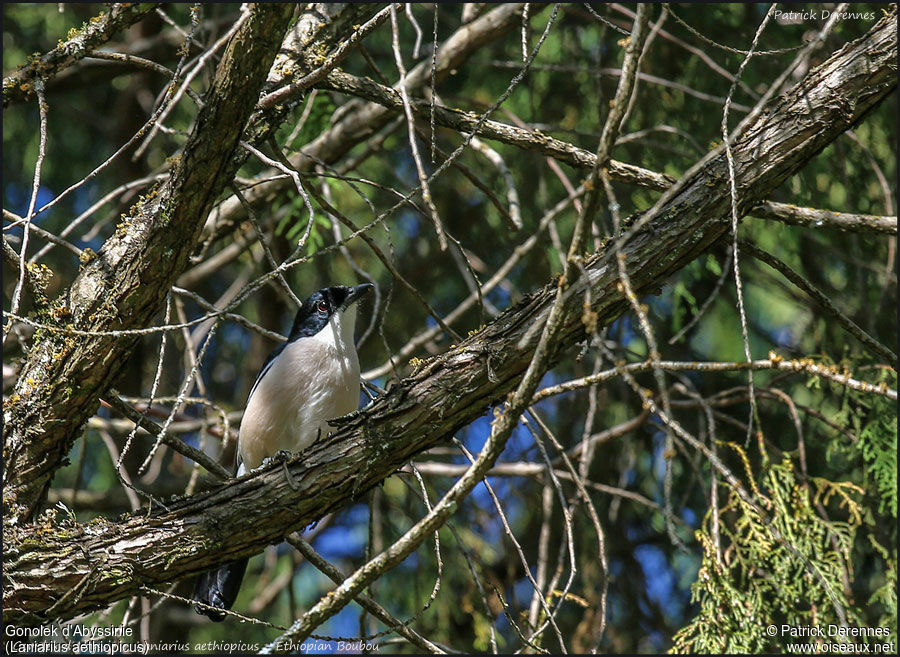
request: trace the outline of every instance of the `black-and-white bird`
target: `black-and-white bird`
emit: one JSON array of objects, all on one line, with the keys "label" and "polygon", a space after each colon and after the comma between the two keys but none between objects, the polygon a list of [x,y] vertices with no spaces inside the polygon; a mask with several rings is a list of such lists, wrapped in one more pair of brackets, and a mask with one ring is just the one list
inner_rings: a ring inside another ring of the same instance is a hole
[{"label": "black-and-white bird", "polygon": [[[354,303],[375,286],[368,283],[352,287],[334,286],[318,290],[305,300],[296,315],[288,339],[268,356],[250,392],[239,432],[236,465],[236,477],[261,465],[263,461],[281,451],[298,452],[309,446],[319,436],[329,433],[328,421],[355,411],[359,405],[360,369],[354,339],[356,309]],[[195,585],[194,600],[214,608],[230,609],[236,599],[248,560],[243,558],[200,575]],[[223,621],[225,614],[197,604],[196,611],[215,621]]]}]

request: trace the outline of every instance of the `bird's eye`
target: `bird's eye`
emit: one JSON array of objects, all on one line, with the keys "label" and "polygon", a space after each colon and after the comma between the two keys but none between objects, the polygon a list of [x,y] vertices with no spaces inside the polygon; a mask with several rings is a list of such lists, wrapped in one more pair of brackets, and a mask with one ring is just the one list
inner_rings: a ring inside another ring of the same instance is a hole
[{"label": "bird's eye", "polygon": [[319,301],[317,304],[317,310],[322,313],[326,313],[328,309],[328,307],[325,301]]}]

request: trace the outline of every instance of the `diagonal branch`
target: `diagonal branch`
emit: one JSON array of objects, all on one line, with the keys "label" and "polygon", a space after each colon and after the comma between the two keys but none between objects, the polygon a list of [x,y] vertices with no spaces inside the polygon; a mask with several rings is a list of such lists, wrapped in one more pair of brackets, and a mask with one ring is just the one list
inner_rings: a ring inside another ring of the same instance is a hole
[{"label": "diagonal branch", "polygon": [[[267,544],[281,541],[286,534],[352,502],[415,455],[447,439],[516,389],[530,363],[559,288],[554,279],[457,346],[429,360],[358,415],[341,423],[338,432],[312,445],[299,461],[287,465],[299,488],[293,489],[278,464],[193,496],[172,502],[166,511],[120,521],[46,528],[37,542],[32,528],[5,522],[4,620],[24,626],[73,617],[135,594],[144,586],[181,579],[258,551]],[[739,212],[746,213],[843,132],[859,122],[894,89],[896,78],[896,12],[895,8],[861,38],[844,46],[773,103],[732,143]],[[635,292],[641,296],[658,291],[670,276],[721,240],[729,228],[730,202],[724,156],[720,155],[684,182],[683,189],[621,247]],[[629,307],[619,285],[614,251],[603,250],[579,260],[585,274],[560,296],[565,310],[547,368],[562,360],[566,349],[585,339],[581,303],[588,288],[598,328],[610,323]]]},{"label": "diagonal branch", "polygon": [[[4,427],[6,463],[4,508],[26,519],[32,516],[45,495],[46,488],[85,420],[93,414],[100,397],[114,381],[137,337],[113,334],[109,332],[147,325],[161,305],[166,291],[182,272],[203,227],[203,221],[225,184],[229,183],[248,154],[232,145],[242,134],[262,139],[277,127],[286,114],[283,106],[254,112],[258,91],[266,85],[278,85],[286,69],[284,60],[275,54],[293,44],[295,55],[309,55],[302,49],[340,40],[360,16],[377,11],[375,5],[310,6],[303,11],[283,42],[275,42],[284,36],[295,6],[278,4],[277,9],[252,4],[252,12],[241,17],[191,135],[177,166],[163,187],[148,195],[147,200],[134,207],[94,261],[89,262],[72,286],[65,304],[72,309],[72,322],[55,325],[87,332],[88,339],[80,342],[56,331],[33,352],[20,375],[9,420]],[[253,48],[244,48],[252,40]]]},{"label": "diagonal branch", "polygon": [[739,240],[740,248],[746,249],[750,254],[778,271],[808,295],[846,330],[872,351],[877,354],[887,363],[893,365],[897,360],[897,355],[889,348],[870,335],[836,307],[832,301],[812,284],[792,269],[785,263],[773,255],[745,240]]},{"label": "diagonal branch", "polygon": [[[262,650],[263,654],[270,653],[286,641],[296,643],[304,641],[316,627],[336,613],[370,582],[386,570],[398,564],[416,549],[428,534],[440,528],[450,517],[458,505],[484,477],[485,473],[493,466],[530,403],[531,396],[558,353],[557,339],[574,304],[566,302],[579,274],[579,255],[583,253],[589,225],[598,206],[599,186],[593,187],[578,218],[570,246],[564,272],[548,310],[541,334],[534,348],[524,373],[493,423],[484,447],[472,466],[427,514],[387,549],[371,559],[338,587],[332,594],[321,600],[305,614],[294,622],[288,630]],[[633,74],[622,77],[616,96],[616,101],[604,125],[597,154],[598,163],[605,162],[619,127],[634,78]],[[646,36],[645,30],[649,17],[649,8],[641,4],[626,53],[624,70],[630,62],[635,73],[637,54]],[[562,652],[567,652],[562,635],[545,603],[544,609],[554,629]],[[599,169],[599,164],[592,173],[595,180]],[[607,573],[604,559],[604,578]]]}]

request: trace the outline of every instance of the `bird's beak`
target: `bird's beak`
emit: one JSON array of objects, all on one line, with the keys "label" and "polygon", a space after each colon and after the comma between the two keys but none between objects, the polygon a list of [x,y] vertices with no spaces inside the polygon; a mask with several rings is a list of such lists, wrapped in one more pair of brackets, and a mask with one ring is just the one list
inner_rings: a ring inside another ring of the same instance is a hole
[{"label": "bird's beak", "polygon": [[374,289],[374,285],[370,283],[365,283],[350,288],[350,291],[343,304],[343,308],[347,308],[351,304],[366,294],[371,290]]}]

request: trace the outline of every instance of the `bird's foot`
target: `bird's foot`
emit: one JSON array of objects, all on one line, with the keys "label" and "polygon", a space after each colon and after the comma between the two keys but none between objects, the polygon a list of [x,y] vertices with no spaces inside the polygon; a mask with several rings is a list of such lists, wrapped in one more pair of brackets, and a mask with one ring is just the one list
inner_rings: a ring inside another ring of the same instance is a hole
[{"label": "bird's foot", "polygon": [[279,450],[271,456],[264,459],[261,465],[264,468],[272,465],[276,463],[281,463],[282,469],[285,479],[290,487],[295,491],[300,488],[296,480],[290,472],[287,464],[297,455],[287,450]]},{"label": "bird's foot", "polygon": [[361,415],[363,409],[358,409],[337,418],[336,419],[337,423],[341,423],[348,422],[355,419]]},{"label": "bird's foot", "polygon": [[281,449],[274,453],[274,454],[263,459],[260,467],[267,467],[280,462],[285,463],[291,460],[296,455],[288,450]]},{"label": "bird's foot", "polygon": [[276,462],[281,461],[283,462],[288,461],[294,457],[296,453],[290,452],[292,451],[282,449],[277,451],[272,457]]}]

